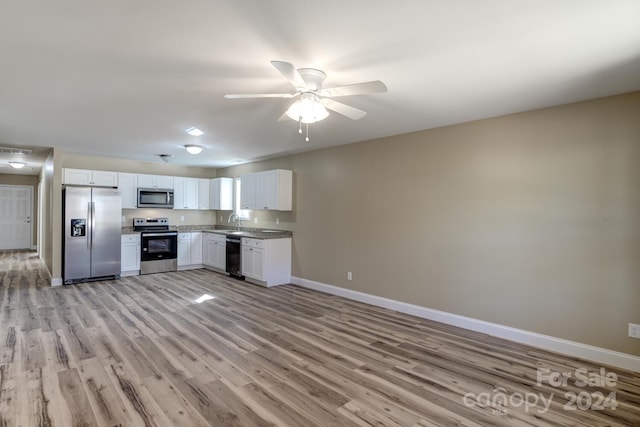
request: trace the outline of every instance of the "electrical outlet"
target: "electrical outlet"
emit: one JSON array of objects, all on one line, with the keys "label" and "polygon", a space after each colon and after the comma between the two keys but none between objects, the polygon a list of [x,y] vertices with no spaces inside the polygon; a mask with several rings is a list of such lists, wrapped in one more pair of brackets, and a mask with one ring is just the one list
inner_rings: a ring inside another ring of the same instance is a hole
[{"label": "electrical outlet", "polygon": [[224,216],[220,215],[220,221],[223,221],[223,217]]},{"label": "electrical outlet", "polygon": [[640,324],[636,324],[630,323],[628,325],[628,336],[633,338],[637,338],[640,339]]},{"label": "electrical outlet", "polygon": [[256,217],[254,217],[254,223],[257,224],[258,222],[258,218]]},{"label": "electrical outlet", "polygon": [[184,222],[182,221],[184,221],[184,217],[182,214],[180,217],[180,221]]},{"label": "electrical outlet", "polygon": [[276,224],[280,224],[280,222],[279,218],[276,218]]},{"label": "electrical outlet", "polygon": [[352,272],[348,272],[347,274],[347,278],[350,282],[352,279]]}]

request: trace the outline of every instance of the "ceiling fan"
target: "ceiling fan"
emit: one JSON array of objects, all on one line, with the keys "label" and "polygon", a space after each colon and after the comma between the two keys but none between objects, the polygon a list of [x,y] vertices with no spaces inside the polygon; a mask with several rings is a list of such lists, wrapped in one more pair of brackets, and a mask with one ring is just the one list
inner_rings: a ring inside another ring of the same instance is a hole
[{"label": "ceiling fan", "polygon": [[336,97],[387,92],[387,86],[379,80],[339,86],[322,89],[326,75],[323,71],[312,68],[302,68],[296,69],[294,65],[288,62],[280,61],[271,61],[272,65],[295,87],[295,93],[255,94],[227,94],[224,98],[231,99],[264,98],[279,98],[296,99],[285,113],[280,117],[279,122],[288,118],[298,121],[300,125],[299,132],[302,133],[302,123],[307,124],[307,135],[306,139],[308,142],[308,124],[325,119],[329,114],[327,109],[354,120],[358,120],[366,115],[365,111],[331,99]]}]

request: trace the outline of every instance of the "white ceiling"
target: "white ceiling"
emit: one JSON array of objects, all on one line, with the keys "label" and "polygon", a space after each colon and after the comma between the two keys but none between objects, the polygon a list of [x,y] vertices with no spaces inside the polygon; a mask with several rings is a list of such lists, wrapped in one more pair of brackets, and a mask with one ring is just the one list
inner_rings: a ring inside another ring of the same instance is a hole
[{"label": "white ceiling", "polygon": [[[159,162],[158,153],[175,155],[171,163],[220,167],[243,161],[343,144],[627,92],[640,90],[640,0],[487,0],[483,1],[457,0],[326,0],[322,1],[206,0],[182,2],[171,0],[113,0],[98,2],[75,0],[2,0],[0,19],[0,146],[56,146],[74,152]],[[380,79],[388,85],[389,93],[346,97],[339,100],[369,112],[357,122],[335,114],[310,127],[311,142],[305,142],[295,121],[277,121],[292,100],[283,99],[227,100],[224,93],[290,92],[292,88],[269,62],[273,60],[289,61],[299,67],[315,67],[327,72],[326,87]],[[199,157],[187,154],[181,146],[195,142],[208,147]],[[190,137],[183,130],[194,125],[207,133],[201,137]]]}]

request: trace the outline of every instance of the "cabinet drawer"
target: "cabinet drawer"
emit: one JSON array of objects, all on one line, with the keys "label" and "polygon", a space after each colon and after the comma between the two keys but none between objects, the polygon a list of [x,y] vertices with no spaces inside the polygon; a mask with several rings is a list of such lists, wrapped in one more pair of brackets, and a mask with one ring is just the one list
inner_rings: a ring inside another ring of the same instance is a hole
[{"label": "cabinet drawer", "polygon": [[247,238],[243,238],[242,241],[242,246],[244,246],[256,248],[264,248],[264,240],[258,239]]},{"label": "cabinet drawer", "polygon": [[121,237],[121,241],[122,243],[129,242],[140,242],[140,235],[138,234],[128,234],[126,235],[122,235]]},{"label": "cabinet drawer", "polygon": [[207,239],[211,241],[226,243],[226,237],[227,236],[214,233],[207,233]]}]

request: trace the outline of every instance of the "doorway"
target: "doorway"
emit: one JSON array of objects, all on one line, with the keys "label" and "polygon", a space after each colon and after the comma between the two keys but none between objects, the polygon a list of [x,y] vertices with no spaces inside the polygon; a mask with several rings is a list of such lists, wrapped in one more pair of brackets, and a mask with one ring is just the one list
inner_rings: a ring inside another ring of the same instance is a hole
[{"label": "doorway", "polygon": [[30,249],[32,245],[32,220],[33,190],[31,186],[9,185],[0,185],[0,250],[15,249]]}]

